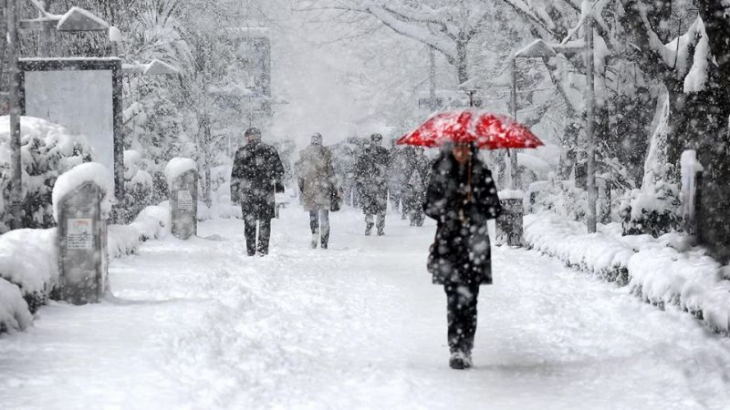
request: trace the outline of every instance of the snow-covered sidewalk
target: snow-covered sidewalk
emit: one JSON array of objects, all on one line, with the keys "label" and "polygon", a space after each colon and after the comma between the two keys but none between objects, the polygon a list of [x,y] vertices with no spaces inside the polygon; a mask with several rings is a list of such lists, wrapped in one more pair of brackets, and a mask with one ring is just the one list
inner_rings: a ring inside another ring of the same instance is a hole
[{"label": "snow-covered sidewalk", "polygon": [[200,225],[200,238],[185,242],[169,238],[144,244],[139,255],[112,261],[110,276],[114,297],[99,305],[76,307],[56,303],[41,309],[33,327],[22,333],[0,336],[0,408],[126,408],[152,409],[167,408],[275,408],[612,409],[724,409],[730,407],[730,341],[710,333],[689,315],[646,305],[626,291],[566,268],[561,262],[529,251],[501,248],[494,249],[495,286],[481,288],[474,369],[460,372],[448,369],[444,290],[432,285],[424,267],[428,246],[433,237],[433,225],[414,229],[390,214],[385,237],[364,237],[362,215],[352,210],[333,215],[331,250],[309,250],[308,216],[294,206],[273,224],[272,254],[265,258],[246,258],[240,220],[213,220]]}]

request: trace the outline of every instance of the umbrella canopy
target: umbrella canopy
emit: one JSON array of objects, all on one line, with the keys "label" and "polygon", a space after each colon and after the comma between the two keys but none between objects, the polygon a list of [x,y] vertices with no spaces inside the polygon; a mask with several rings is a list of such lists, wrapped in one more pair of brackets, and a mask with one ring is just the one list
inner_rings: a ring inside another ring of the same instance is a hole
[{"label": "umbrella canopy", "polygon": [[397,144],[431,147],[439,146],[447,142],[460,143],[476,143],[479,148],[494,149],[516,149],[535,148],[544,145],[528,128],[516,122],[507,116],[471,110],[464,110],[435,114],[414,131],[405,135],[397,140]]}]

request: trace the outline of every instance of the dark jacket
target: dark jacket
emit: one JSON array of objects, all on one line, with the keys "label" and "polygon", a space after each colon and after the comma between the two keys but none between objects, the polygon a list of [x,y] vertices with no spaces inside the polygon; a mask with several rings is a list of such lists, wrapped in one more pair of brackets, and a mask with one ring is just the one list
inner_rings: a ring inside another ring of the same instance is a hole
[{"label": "dark jacket", "polygon": [[241,204],[244,216],[250,216],[256,219],[272,219],[275,215],[275,184],[280,184],[284,173],[284,169],[278,154],[275,148],[259,141],[252,141],[238,150],[235,156],[231,180],[231,188],[232,200]]},{"label": "dark jacket", "polygon": [[450,152],[443,153],[433,166],[424,204],[424,212],[438,222],[434,244],[430,248],[428,268],[433,277],[434,284],[462,284],[475,285],[492,283],[490,243],[487,228],[487,221],[500,215],[501,207],[491,172],[477,156],[473,156],[471,167],[471,201],[467,200],[469,188],[468,179],[469,165],[460,166]]},{"label": "dark jacket", "polygon": [[388,170],[390,161],[388,149],[372,144],[363,150],[355,166],[355,178],[364,212],[367,214],[373,214],[384,213],[387,208],[388,184]]}]

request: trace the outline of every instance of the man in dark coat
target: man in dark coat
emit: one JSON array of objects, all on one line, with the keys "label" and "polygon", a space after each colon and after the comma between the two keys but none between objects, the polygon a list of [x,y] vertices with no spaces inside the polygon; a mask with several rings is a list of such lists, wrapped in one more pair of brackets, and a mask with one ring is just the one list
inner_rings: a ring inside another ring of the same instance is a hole
[{"label": "man in dark coat", "polygon": [[425,214],[438,222],[435,241],[430,250],[428,268],[433,276],[433,282],[444,286],[447,295],[448,315],[448,341],[451,353],[450,366],[456,369],[463,369],[471,366],[471,355],[477,323],[477,300],[480,284],[492,284],[490,243],[488,234],[487,221],[498,217],[502,211],[492,175],[488,168],[477,156],[477,150],[469,145],[460,144],[452,147],[444,147],[433,167],[424,205]]},{"label": "man in dark coat", "polygon": [[377,215],[377,232],[379,236],[384,235],[385,220],[388,198],[388,181],[387,172],[389,165],[389,153],[382,145],[382,135],[376,133],[371,136],[371,141],[364,149],[355,166],[355,178],[358,188],[360,200],[366,219],[366,235],[370,235],[374,224],[374,215]]},{"label": "man in dark coat", "polygon": [[[268,254],[271,225],[271,219],[275,217],[275,192],[283,192],[282,178],[285,172],[278,154],[275,148],[261,142],[261,132],[256,128],[250,128],[244,133],[248,143],[238,150],[235,156],[231,180],[231,197],[241,204],[244,222],[247,252],[250,257],[257,253],[262,256]],[[258,245],[256,231],[258,224]]]}]

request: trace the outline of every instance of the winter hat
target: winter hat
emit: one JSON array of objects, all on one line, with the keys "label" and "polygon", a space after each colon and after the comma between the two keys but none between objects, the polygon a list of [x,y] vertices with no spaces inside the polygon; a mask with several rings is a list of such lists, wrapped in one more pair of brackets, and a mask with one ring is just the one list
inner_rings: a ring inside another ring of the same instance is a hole
[{"label": "winter hat", "polygon": [[246,138],[260,139],[261,137],[261,132],[258,128],[254,127],[250,127],[252,128],[247,129],[244,134]]},{"label": "winter hat", "polygon": [[323,141],[323,138],[321,134],[319,133],[314,133],[311,138],[311,144],[314,145],[322,145]]},{"label": "winter hat", "polygon": [[375,143],[379,143],[382,141],[383,137],[381,134],[377,133],[373,133],[371,136],[371,141]]}]

